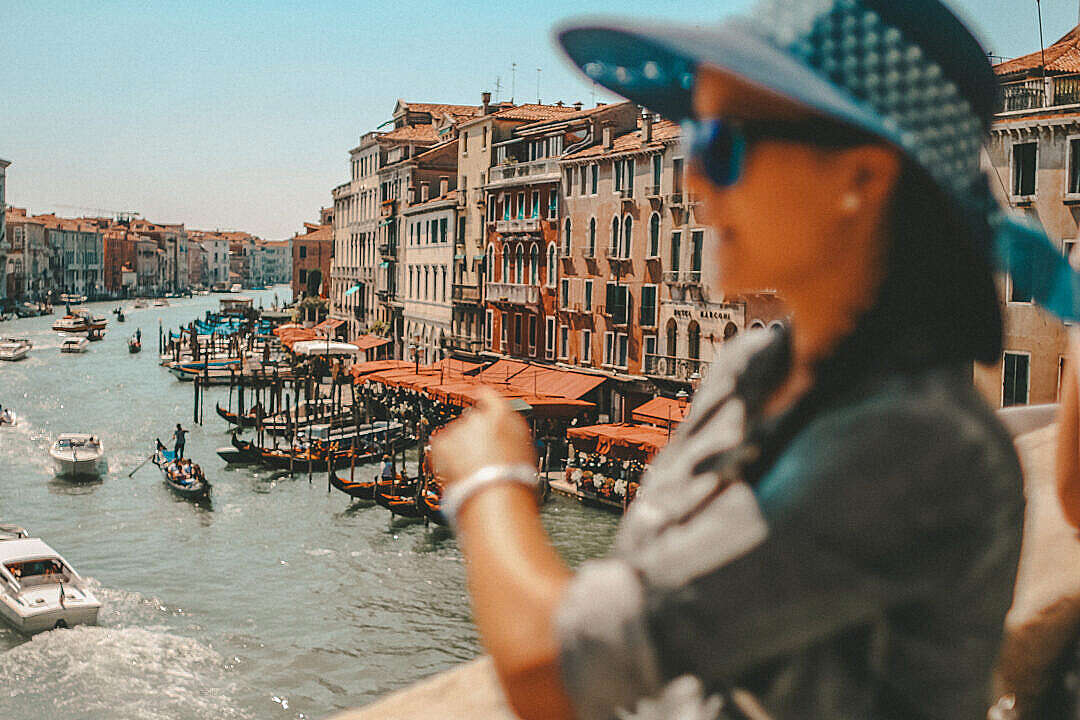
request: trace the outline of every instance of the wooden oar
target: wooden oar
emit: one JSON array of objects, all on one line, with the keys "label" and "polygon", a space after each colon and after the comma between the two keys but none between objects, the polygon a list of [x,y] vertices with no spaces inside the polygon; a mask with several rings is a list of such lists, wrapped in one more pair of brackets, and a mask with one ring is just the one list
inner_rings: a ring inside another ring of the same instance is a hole
[{"label": "wooden oar", "polygon": [[153,457],[157,454],[155,450],[155,453],[150,456],[137,466],[134,470],[129,473],[128,477],[131,477],[148,462],[153,459]]}]

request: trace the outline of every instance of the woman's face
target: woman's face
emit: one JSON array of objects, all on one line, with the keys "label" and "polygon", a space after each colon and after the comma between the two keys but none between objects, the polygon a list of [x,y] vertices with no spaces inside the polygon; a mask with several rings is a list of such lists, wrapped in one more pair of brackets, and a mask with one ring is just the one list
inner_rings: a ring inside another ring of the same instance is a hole
[{"label": "woman's face", "polygon": [[[835,273],[839,255],[844,253],[845,267],[865,268],[866,276],[849,278],[857,287],[876,283],[876,268],[880,265],[881,247],[862,238],[866,233],[852,232],[867,213],[881,212],[900,164],[893,151],[878,147],[867,153],[853,149],[831,150],[789,141],[757,140],[749,146],[741,178],[733,186],[720,189],[689,164],[688,187],[703,199],[704,220],[717,231],[718,243],[714,255],[716,278],[726,295],[768,290],[794,295],[804,287],[812,288],[826,274]],[[761,119],[794,121],[814,119],[810,113],[767,94],[734,84],[728,76],[704,66],[699,70],[694,93],[695,112],[698,118]],[[884,189],[880,178],[868,188],[865,180],[889,168],[877,166],[891,156],[894,167]]]}]

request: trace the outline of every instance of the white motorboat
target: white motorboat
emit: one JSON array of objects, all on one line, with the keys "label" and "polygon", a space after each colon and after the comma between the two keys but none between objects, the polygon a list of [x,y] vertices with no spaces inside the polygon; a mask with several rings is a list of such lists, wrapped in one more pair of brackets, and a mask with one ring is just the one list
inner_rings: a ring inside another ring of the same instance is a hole
[{"label": "white motorboat", "polygon": [[28,635],[57,628],[96,623],[101,604],[91,591],[86,581],[57,553],[39,538],[32,538],[24,529],[11,525],[0,525],[0,615],[18,631]]},{"label": "white motorboat", "polygon": [[53,324],[52,329],[59,332],[87,332],[90,328],[90,322],[87,318],[73,314],[69,314],[57,319]]},{"label": "white motorboat", "polygon": [[152,304],[154,307],[158,307],[169,306],[168,300],[164,298],[156,298]]},{"label": "white motorboat", "polygon": [[137,298],[133,304],[133,309],[145,309],[149,307],[149,301],[145,298]]},{"label": "white motorboat", "polygon": [[103,444],[100,439],[93,435],[82,433],[65,433],[60,435],[49,451],[56,467],[57,475],[68,477],[95,477],[100,474],[104,452]]},{"label": "white motorboat", "polygon": [[0,411],[0,428],[11,427],[15,426],[17,423],[17,414],[10,408],[6,408]]},{"label": "white motorboat", "polygon": [[235,283],[230,287],[229,292],[232,293],[240,293],[242,290],[242,285],[239,283]]},{"label": "white motorboat", "polygon": [[27,357],[32,346],[32,342],[26,338],[11,338],[0,339],[0,361],[16,361],[21,360]]},{"label": "white motorboat", "polygon": [[67,336],[62,341],[60,349],[62,353],[86,353],[90,342],[85,336]]},{"label": "white motorboat", "polygon": [[60,302],[68,304],[80,304],[86,302],[87,295],[74,293],[72,294],[65,293],[60,295]]}]

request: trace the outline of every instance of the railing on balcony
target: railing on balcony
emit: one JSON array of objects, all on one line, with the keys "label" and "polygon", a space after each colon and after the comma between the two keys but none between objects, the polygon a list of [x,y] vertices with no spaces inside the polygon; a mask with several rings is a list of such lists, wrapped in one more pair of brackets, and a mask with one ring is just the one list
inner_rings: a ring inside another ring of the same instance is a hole
[{"label": "railing on balcony", "polygon": [[500,302],[518,305],[536,305],[539,301],[539,288],[533,285],[487,282],[485,286],[485,295],[487,300],[491,302]]},{"label": "railing on balcony", "polygon": [[1080,74],[1074,74],[1041,78],[1031,78],[1003,84],[998,112],[1011,112],[1080,104]]},{"label": "railing on balcony", "polygon": [[702,275],[701,271],[665,271],[663,274],[663,279],[666,284],[675,285],[700,285],[702,281]]},{"label": "railing on balcony", "polygon": [[455,334],[444,337],[444,347],[449,350],[454,351],[471,354],[479,353],[483,347],[483,343],[481,339],[465,335]]},{"label": "railing on balcony", "polygon": [[480,287],[476,285],[458,284],[456,283],[452,285],[451,302],[467,304],[479,304],[481,300],[481,296]]},{"label": "railing on balcony", "polygon": [[550,159],[541,159],[536,161],[506,164],[494,167],[490,170],[488,187],[493,187],[517,184],[558,180],[562,177],[558,161]]},{"label": "railing on balcony", "polygon": [[657,185],[651,185],[646,187],[645,195],[649,198],[658,198],[662,196],[661,191],[661,186]]},{"label": "railing on balcony", "polygon": [[646,375],[651,376],[688,382],[704,377],[708,368],[708,363],[699,359],[687,358],[650,354],[645,354],[644,371]]},{"label": "railing on balcony", "polygon": [[540,232],[542,219],[540,217],[505,220],[497,220],[495,224],[496,233],[507,234],[533,232]]},{"label": "railing on balcony", "polygon": [[682,206],[684,203],[684,194],[681,192],[670,193],[667,197],[667,203],[672,206]]},{"label": "railing on balcony", "polygon": [[397,252],[397,242],[384,242],[379,244],[378,249],[380,254],[384,256],[396,256]]}]

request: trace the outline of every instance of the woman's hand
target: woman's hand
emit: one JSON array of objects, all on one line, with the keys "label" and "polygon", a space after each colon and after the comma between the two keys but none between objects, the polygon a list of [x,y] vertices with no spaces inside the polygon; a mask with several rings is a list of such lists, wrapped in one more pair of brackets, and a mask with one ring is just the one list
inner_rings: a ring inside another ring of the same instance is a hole
[{"label": "woman's hand", "polygon": [[467,411],[432,440],[432,456],[436,474],[443,479],[447,487],[490,465],[536,464],[536,458],[529,428],[522,416],[512,410],[508,402],[493,391],[484,389],[475,407]]}]

